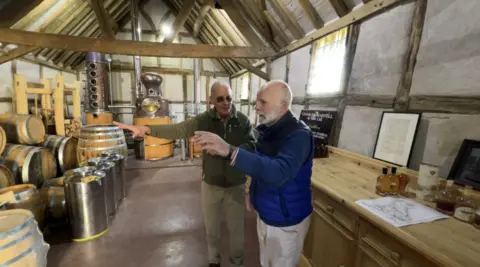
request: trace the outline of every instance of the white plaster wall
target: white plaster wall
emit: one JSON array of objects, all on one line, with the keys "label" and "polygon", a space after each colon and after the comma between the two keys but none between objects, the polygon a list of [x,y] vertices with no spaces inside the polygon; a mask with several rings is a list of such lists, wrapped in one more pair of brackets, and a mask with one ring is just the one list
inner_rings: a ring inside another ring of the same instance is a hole
[{"label": "white plaster wall", "polygon": [[371,157],[373,154],[375,144],[381,120],[382,112],[388,110],[367,107],[351,106],[346,106],[344,114],[338,147],[344,149],[357,153]]},{"label": "white plaster wall", "polygon": [[426,163],[440,166],[440,176],[447,177],[447,176],[464,139],[469,139],[480,140],[480,115],[438,114],[440,113],[423,113],[413,150],[410,167],[418,170],[420,163]]},{"label": "white plaster wall", "polygon": [[271,72],[270,76],[271,80],[281,80],[285,81],[286,69],[286,56],[282,56],[284,57],[281,57],[271,63]]},{"label": "white plaster wall", "polygon": [[306,92],[306,88],[309,70],[310,60],[310,51],[311,45],[310,45],[297,50],[290,54],[290,63],[289,68],[288,83],[292,89],[292,93],[294,97],[304,97]]},{"label": "white plaster wall", "polygon": [[409,35],[414,5],[414,3],[407,3],[372,18],[366,21],[361,24],[360,33],[353,63],[348,92],[355,94],[384,95],[395,95],[400,78],[402,66],[409,41]]},{"label": "white plaster wall", "polygon": [[[12,90],[13,82],[13,76],[11,70],[11,61],[10,61],[3,64],[0,64],[0,80],[2,81],[0,84],[0,97],[10,97],[12,96],[13,88]],[[10,106],[0,105],[0,113],[4,113],[7,109],[11,109],[11,104]],[[5,103],[0,103],[3,104]]]},{"label": "white plaster wall", "polygon": [[476,96],[480,95],[480,76],[478,70],[480,66],[480,21],[477,16],[480,9],[480,1],[474,0],[451,1],[447,0],[428,1],[425,24],[412,83],[411,94],[416,95]]}]

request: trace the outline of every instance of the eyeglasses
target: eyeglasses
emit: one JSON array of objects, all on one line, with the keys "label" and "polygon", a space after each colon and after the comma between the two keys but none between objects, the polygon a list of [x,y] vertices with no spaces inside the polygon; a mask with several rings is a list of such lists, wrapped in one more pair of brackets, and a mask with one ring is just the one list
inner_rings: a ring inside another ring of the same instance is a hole
[{"label": "eyeglasses", "polygon": [[225,96],[227,97],[222,96],[218,96],[216,99],[217,103],[224,102],[225,99],[227,102],[231,102],[232,100],[231,96]]}]

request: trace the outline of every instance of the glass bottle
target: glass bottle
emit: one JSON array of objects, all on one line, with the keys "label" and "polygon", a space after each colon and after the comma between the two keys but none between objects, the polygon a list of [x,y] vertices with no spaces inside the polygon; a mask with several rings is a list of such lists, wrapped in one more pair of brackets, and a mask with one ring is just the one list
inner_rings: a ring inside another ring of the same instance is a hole
[{"label": "glass bottle", "polygon": [[475,219],[475,216],[477,208],[476,202],[472,195],[473,190],[472,186],[471,186],[466,185],[464,190],[463,195],[457,197],[455,208],[454,217],[459,220],[463,222],[469,223],[473,223]]},{"label": "glass bottle", "polygon": [[400,183],[398,175],[396,173],[397,169],[396,167],[392,167],[391,169],[391,173],[388,177],[389,181],[389,191],[391,195],[395,195],[398,194],[399,188]]},{"label": "glass bottle", "polygon": [[456,199],[460,194],[459,190],[454,189],[453,185],[454,181],[452,180],[448,180],[446,186],[446,188],[437,192],[435,197],[436,205],[436,210],[447,215],[453,215],[455,210]]},{"label": "glass bottle", "polygon": [[382,174],[377,177],[376,186],[376,193],[382,196],[388,195],[389,182],[388,177],[388,169],[386,168],[382,168]]},{"label": "glass bottle", "polygon": [[397,175],[397,176],[399,180],[399,184],[398,191],[400,195],[406,196],[406,189],[407,185],[410,181],[410,177],[403,173],[401,173]]}]

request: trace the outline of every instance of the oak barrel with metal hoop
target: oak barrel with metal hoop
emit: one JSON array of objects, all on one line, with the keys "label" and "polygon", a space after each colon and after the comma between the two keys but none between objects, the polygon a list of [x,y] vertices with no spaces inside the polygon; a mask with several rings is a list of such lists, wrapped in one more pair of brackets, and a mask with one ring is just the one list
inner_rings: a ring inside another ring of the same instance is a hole
[{"label": "oak barrel with metal hoop", "polygon": [[3,128],[1,126],[0,129],[0,154],[2,153],[4,149],[6,144],[7,138],[6,134]]},{"label": "oak barrel with metal hoop", "polygon": [[122,130],[116,126],[112,125],[105,126],[95,125],[88,125],[81,128],[77,147],[77,158],[79,166],[83,166],[87,164],[88,159],[92,158],[99,157],[102,152],[113,151],[118,153],[126,157],[128,156],[128,150],[124,134]]},{"label": "oak barrel with metal hoop", "polygon": [[41,188],[40,193],[42,200],[46,205],[46,214],[52,218],[61,219],[66,218],[66,208],[65,193],[63,185],[61,186],[49,186]]},{"label": "oak barrel with metal hoop", "polygon": [[39,230],[37,225],[31,212],[27,210],[17,209],[13,210],[0,211],[0,266],[19,267],[23,267],[27,266],[32,267],[45,267],[47,264],[47,256],[50,246],[45,242],[42,234]]},{"label": "oak barrel with metal hoop", "polygon": [[68,137],[52,135],[46,135],[45,140],[42,145],[44,147],[50,150],[56,159],[57,165],[57,174],[59,175],[64,173],[65,171],[73,169],[77,167],[77,152],[76,154],[78,139],[72,137]]},{"label": "oak barrel with metal hoop", "polygon": [[0,165],[0,189],[5,187],[14,185],[15,183],[14,175],[11,170],[4,165]]},{"label": "oak barrel with metal hoop", "polygon": [[0,116],[0,125],[5,131],[8,143],[30,145],[38,144],[43,142],[45,137],[45,127],[41,119],[37,117],[32,115],[12,114],[4,114]]},{"label": "oak barrel with metal hoop", "polygon": [[0,164],[3,164],[13,171],[15,178],[15,184],[28,183],[33,184],[39,187],[43,182],[43,180],[50,179],[56,177],[57,171],[57,166],[56,161],[52,153],[47,149],[40,147],[20,145],[6,144],[5,149],[1,155],[0,160]]},{"label": "oak barrel with metal hoop", "polygon": [[38,190],[35,185],[29,184],[23,184],[19,185],[16,185],[0,189],[0,195],[5,193],[11,190],[14,194],[16,202],[10,202],[5,205],[8,210],[13,209],[23,209],[30,210],[33,214],[38,224],[42,229],[44,220],[45,204],[42,199]]},{"label": "oak barrel with metal hoop", "polygon": [[[155,160],[164,159],[173,156],[173,140],[171,140],[149,136],[144,136],[144,160]],[[171,118],[169,117],[145,118],[147,117],[137,117],[133,119],[135,125],[156,125],[171,124],[172,122]]]}]

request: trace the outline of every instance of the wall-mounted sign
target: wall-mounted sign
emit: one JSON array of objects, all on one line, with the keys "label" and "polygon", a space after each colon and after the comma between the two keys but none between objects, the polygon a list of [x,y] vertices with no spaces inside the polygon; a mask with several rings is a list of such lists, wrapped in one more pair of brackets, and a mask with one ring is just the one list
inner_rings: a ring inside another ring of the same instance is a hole
[{"label": "wall-mounted sign", "polygon": [[330,138],[333,128],[336,117],[337,111],[313,110],[302,110],[299,119],[306,123],[310,128],[315,138],[315,153],[314,158],[323,157],[325,151],[321,148],[330,143]]}]

